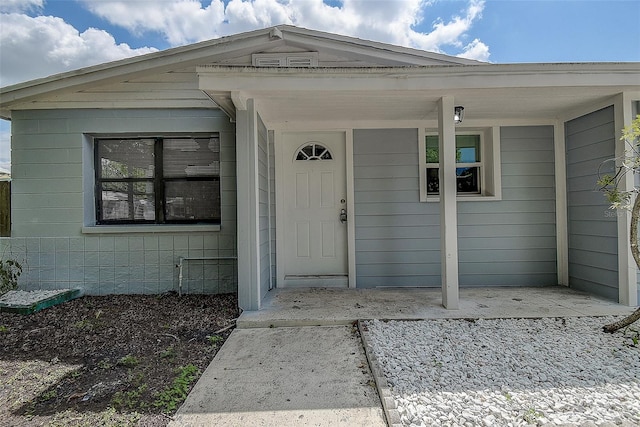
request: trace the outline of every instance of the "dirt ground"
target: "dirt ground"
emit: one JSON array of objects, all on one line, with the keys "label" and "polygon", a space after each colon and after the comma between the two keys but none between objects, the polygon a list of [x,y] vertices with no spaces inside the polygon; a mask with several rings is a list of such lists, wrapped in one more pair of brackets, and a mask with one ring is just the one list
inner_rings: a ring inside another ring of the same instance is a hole
[{"label": "dirt ground", "polygon": [[238,314],[236,294],[179,296],[171,293],[156,296],[142,295],[84,297],[29,315],[0,313],[0,426],[165,426],[230,333]]}]

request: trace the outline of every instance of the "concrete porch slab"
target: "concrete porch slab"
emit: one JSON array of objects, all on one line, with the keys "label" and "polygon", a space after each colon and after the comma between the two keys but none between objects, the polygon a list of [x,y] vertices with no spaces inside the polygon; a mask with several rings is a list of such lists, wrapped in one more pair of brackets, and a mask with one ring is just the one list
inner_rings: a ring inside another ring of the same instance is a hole
[{"label": "concrete porch slab", "polygon": [[512,287],[460,288],[460,310],[447,310],[441,304],[441,289],[411,288],[340,289],[331,288],[275,289],[269,292],[263,301],[263,308],[258,311],[244,311],[237,321],[237,328],[251,328],[328,325],[348,325],[358,320],[381,319],[409,319],[413,320],[443,318],[521,318],[587,316],[628,315],[633,309],[608,300],[560,286],[544,287]]}]

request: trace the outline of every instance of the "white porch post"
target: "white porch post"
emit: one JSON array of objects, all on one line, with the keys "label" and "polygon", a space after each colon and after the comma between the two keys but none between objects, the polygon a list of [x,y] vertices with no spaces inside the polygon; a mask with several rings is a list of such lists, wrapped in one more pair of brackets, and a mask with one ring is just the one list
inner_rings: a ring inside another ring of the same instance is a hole
[{"label": "white porch post", "polygon": [[439,160],[439,186],[440,208],[441,252],[442,304],[447,309],[459,309],[459,304],[458,253],[457,230],[457,221],[456,156],[455,125],[453,118],[454,108],[454,97],[446,96],[439,99],[438,130],[440,139]]},{"label": "white porch post", "polygon": [[567,196],[566,152],[565,129],[565,121],[556,121],[554,128],[555,183],[556,201],[556,227],[557,279],[558,285],[569,286],[568,260],[568,219]]},{"label": "white porch post", "polygon": [[237,231],[238,305],[244,310],[260,310],[259,278],[258,223],[258,155],[257,116],[253,99],[248,99],[246,103],[246,109],[237,106],[236,119],[236,157],[237,179]]}]

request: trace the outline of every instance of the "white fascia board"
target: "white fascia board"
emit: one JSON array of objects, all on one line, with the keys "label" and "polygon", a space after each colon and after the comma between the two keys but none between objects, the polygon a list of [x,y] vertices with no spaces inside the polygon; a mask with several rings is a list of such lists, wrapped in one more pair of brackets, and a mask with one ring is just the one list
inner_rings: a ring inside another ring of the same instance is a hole
[{"label": "white fascia board", "polygon": [[461,66],[348,68],[322,68],[310,69],[270,68],[203,66],[198,66],[199,86],[201,90],[241,90],[258,92],[267,88],[272,91],[276,90],[359,91],[395,91],[473,89],[486,88],[511,88],[615,86],[630,88],[640,88],[640,63],[590,64],[524,64]]}]

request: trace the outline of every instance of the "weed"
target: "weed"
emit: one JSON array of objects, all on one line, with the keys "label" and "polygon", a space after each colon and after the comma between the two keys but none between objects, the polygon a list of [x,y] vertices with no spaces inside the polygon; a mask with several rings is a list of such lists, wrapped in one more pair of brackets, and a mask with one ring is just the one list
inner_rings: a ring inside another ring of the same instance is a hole
[{"label": "weed", "polygon": [[56,389],[52,389],[46,392],[41,395],[41,400],[43,401],[47,401],[53,399],[57,397],[57,391]]},{"label": "weed", "polygon": [[220,343],[224,341],[224,338],[218,335],[211,335],[213,336],[208,336],[207,338],[209,342],[212,346],[216,346]]},{"label": "weed", "polygon": [[191,364],[178,368],[177,376],[173,381],[172,385],[156,395],[156,399],[153,404],[155,407],[159,408],[166,413],[171,413],[175,411],[180,403],[185,399],[191,383],[196,379],[199,374],[198,368]]},{"label": "weed", "polygon": [[104,359],[100,361],[99,361],[97,365],[100,369],[106,370],[111,368],[114,366],[107,360],[109,359]]},{"label": "weed", "polygon": [[508,392],[504,392],[503,395],[507,401],[511,401],[512,399],[512,395]]},{"label": "weed", "polygon": [[4,260],[0,260],[0,296],[7,292],[16,289],[18,284],[18,279],[22,272],[22,265],[18,261],[11,259]]},{"label": "weed", "polygon": [[117,365],[123,366],[131,368],[136,366],[141,362],[136,357],[129,354],[125,356],[118,360]]},{"label": "weed", "polygon": [[542,414],[534,409],[535,408],[531,408],[527,410],[523,416],[523,420],[528,423],[532,424],[536,424],[537,423],[537,419],[542,416]]},{"label": "weed", "polygon": [[0,325],[0,333],[7,333],[9,330],[10,329],[6,326],[2,325]]},{"label": "weed", "polygon": [[165,359],[172,360],[176,357],[177,354],[175,349],[173,348],[175,347],[170,346],[165,350],[160,353],[160,357]]},{"label": "weed", "polygon": [[140,402],[140,399],[143,393],[147,390],[148,386],[146,384],[142,384],[134,389],[124,392],[120,391],[115,393],[112,399],[112,403],[115,407],[120,408],[125,408],[131,410],[138,408],[143,409],[146,405]]},{"label": "weed", "polygon": [[633,342],[630,344],[626,344],[627,346],[632,347],[637,347],[640,341],[640,330],[629,327],[627,327],[624,331],[624,333],[625,337],[631,340]]},{"label": "weed", "polygon": [[83,320],[76,322],[74,325],[76,328],[82,330],[86,329],[90,329],[93,327],[92,323],[88,320],[87,319],[83,319]]}]

